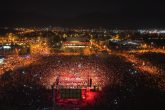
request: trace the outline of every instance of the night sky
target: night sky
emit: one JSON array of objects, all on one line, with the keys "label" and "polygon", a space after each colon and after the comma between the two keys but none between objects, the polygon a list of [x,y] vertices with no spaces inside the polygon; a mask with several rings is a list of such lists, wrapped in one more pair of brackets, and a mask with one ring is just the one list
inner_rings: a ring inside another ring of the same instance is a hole
[{"label": "night sky", "polygon": [[97,26],[110,27],[114,28],[119,27],[130,28],[128,27],[139,28],[165,28],[165,2],[158,0],[111,0],[107,1],[101,0],[5,0],[5,2],[1,1],[0,6],[0,26],[50,26],[48,25],[57,26],[93,26],[93,27]]}]

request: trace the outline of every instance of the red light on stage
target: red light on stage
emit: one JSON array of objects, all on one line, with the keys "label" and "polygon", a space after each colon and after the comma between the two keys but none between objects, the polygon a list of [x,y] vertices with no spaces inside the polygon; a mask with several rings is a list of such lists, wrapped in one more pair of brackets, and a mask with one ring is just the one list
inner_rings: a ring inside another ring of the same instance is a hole
[{"label": "red light on stage", "polygon": [[82,99],[85,99],[87,97],[83,96],[82,95]]},{"label": "red light on stage", "polygon": [[85,100],[86,98],[86,89],[82,89],[82,99]]},{"label": "red light on stage", "polygon": [[92,101],[95,97],[96,94],[93,92],[87,92],[86,97],[87,102],[88,101]]}]

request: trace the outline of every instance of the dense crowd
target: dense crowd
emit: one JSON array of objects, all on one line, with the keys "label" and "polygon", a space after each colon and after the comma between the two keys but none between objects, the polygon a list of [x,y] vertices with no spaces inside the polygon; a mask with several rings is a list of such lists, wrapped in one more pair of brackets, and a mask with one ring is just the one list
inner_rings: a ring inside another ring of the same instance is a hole
[{"label": "dense crowd", "polygon": [[[126,62],[122,56],[110,55],[77,56],[65,56],[51,55],[47,55],[41,57],[38,59],[27,65],[22,66],[12,71],[8,71],[1,75],[0,80],[0,102],[1,108],[8,106],[19,107],[12,110],[17,110],[18,108],[35,110],[47,106],[51,108],[52,106],[52,98],[51,87],[59,76],[61,81],[66,81],[68,76],[70,78],[75,77],[81,79],[90,78],[92,79],[92,84],[103,88],[101,96],[97,99],[95,99],[94,105],[89,105],[82,109],[94,108],[92,109],[98,109],[106,107],[114,109],[122,109],[122,107],[127,107],[129,106],[133,108],[135,106],[144,103],[150,103],[150,99],[160,97],[159,93],[150,93],[150,89],[154,89],[155,91],[159,91],[159,84],[158,84],[160,77],[148,75],[136,70],[131,62]],[[151,98],[145,99],[146,97],[139,98],[138,95],[142,96],[146,92]],[[141,102],[139,101],[143,98],[146,100]],[[158,100],[158,102],[154,102],[157,104],[163,100]],[[66,83],[59,83],[64,85],[68,83]],[[148,90],[148,92],[144,91],[144,90]],[[162,94],[162,99],[164,96]],[[143,109],[144,106],[141,105]]]}]

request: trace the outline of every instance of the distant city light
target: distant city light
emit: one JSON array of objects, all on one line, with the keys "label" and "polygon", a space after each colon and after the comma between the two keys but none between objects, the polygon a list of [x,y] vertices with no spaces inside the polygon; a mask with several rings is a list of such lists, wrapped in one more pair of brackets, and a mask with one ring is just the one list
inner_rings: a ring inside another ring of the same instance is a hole
[{"label": "distant city light", "polygon": [[0,58],[0,64],[3,64],[4,62],[4,58]]},{"label": "distant city light", "polygon": [[7,46],[3,46],[4,49],[11,49],[11,46],[5,45]]}]

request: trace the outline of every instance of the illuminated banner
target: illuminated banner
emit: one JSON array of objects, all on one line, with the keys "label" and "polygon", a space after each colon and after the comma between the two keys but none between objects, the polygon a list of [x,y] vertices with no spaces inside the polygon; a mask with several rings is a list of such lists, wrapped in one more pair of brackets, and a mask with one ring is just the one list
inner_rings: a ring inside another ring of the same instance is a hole
[{"label": "illuminated banner", "polygon": [[76,86],[87,86],[88,84],[88,78],[84,77],[86,78],[72,77],[60,77],[60,80],[59,85],[64,86],[73,86],[71,87]]}]

